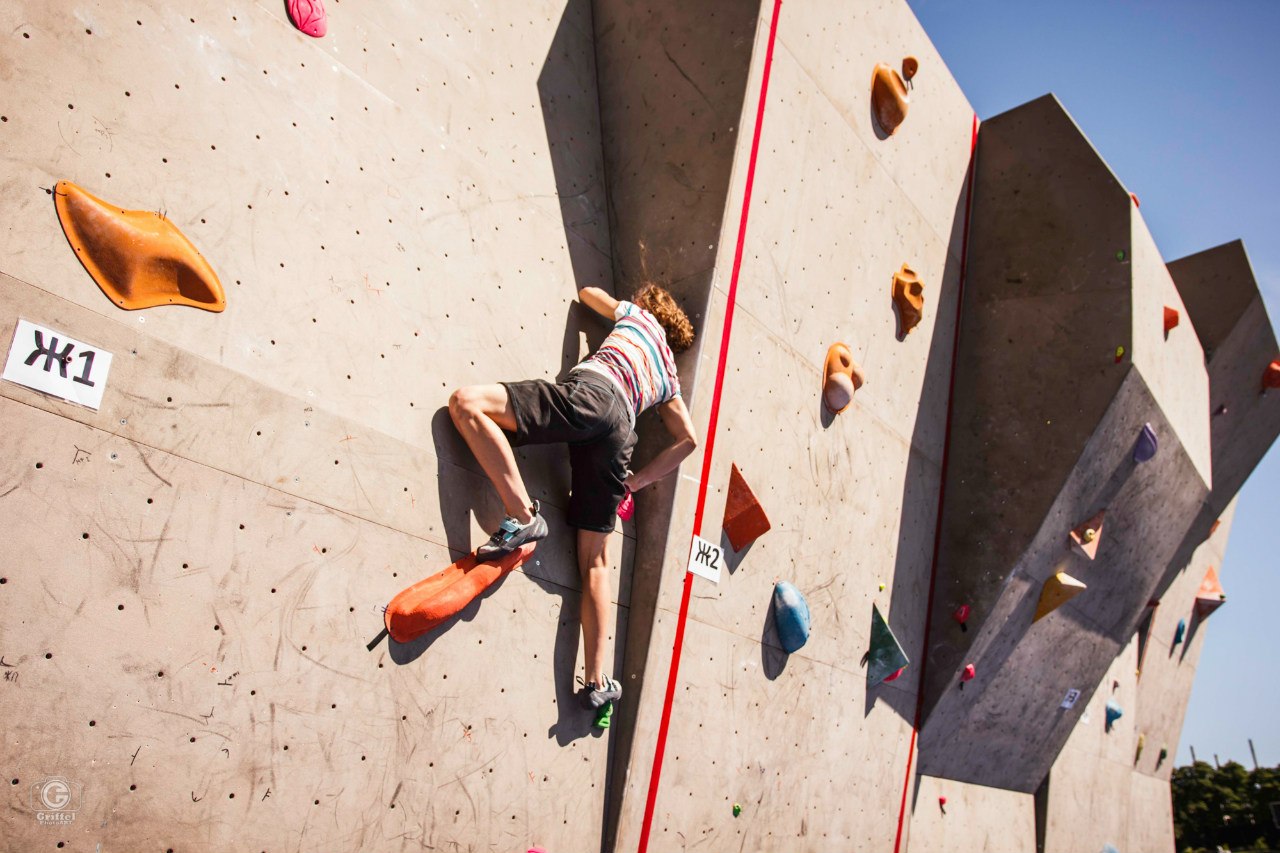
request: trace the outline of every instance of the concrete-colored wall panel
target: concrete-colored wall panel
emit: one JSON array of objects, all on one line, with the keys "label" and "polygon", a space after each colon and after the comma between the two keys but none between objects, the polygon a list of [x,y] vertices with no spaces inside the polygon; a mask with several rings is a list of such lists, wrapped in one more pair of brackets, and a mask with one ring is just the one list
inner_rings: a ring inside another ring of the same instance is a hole
[{"label": "concrete-colored wall panel", "polygon": [[[558,198],[559,127],[574,127],[577,167],[589,177],[601,172],[594,78],[572,79],[572,70],[591,71],[591,29],[561,27],[563,2],[494,13],[481,38],[469,4],[423,10],[411,4],[377,4],[378,24],[360,22],[373,7],[336,10],[331,36],[312,41],[291,28],[282,6],[201,4],[176,7],[132,1],[80,21],[65,7],[34,3],[7,4],[0,12],[11,69],[4,134],[10,157],[0,177],[9,227],[0,238],[6,272],[107,315],[119,314],[80,268],[61,233],[44,188],[65,177],[124,207],[164,209],[210,260],[229,293],[226,314],[171,309],[128,317],[147,333],[290,394],[301,388],[317,406],[345,413],[400,439],[421,428],[424,405],[463,383],[556,374],[578,359],[577,314],[571,310],[575,275],[612,287],[599,179],[577,192],[587,212],[566,225]],[[539,83],[545,77],[571,88],[541,105]],[[571,42],[549,52],[555,38]]]},{"label": "concrete-colored wall panel", "polygon": [[[856,119],[844,113],[827,87],[806,70],[810,49],[829,27],[840,27],[845,50],[872,55],[879,31],[866,25],[867,9],[798,5],[782,10],[755,182],[702,536],[717,541],[730,463],[737,462],[771,518],[774,527],[744,553],[734,555],[719,588],[696,580],[652,839],[660,848],[674,833],[737,832],[722,797],[710,806],[699,789],[690,803],[688,791],[717,755],[740,753],[789,764],[779,782],[785,790],[805,788],[809,778],[843,778],[851,759],[880,776],[859,784],[856,813],[840,803],[816,813],[777,815],[763,839],[751,835],[747,846],[825,849],[838,838],[878,849],[892,843],[906,759],[906,736],[915,701],[915,669],[866,697],[865,672],[855,665],[866,645],[871,600],[878,601],[913,657],[922,651],[917,619],[924,605],[936,503],[962,219],[961,208],[973,113],[950,81],[936,79],[930,105],[913,105],[918,129],[933,121],[948,129],[928,138],[930,148],[896,174],[880,161],[868,107]],[[649,683],[636,711],[635,745],[625,769],[616,849],[636,845],[653,757],[644,747],[656,738],[680,592],[696,495],[696,461],[689,459],[674,501],[663,586],[656,596],[655,628],[642,669]],[[879,744],[866,756],[801,745],[814,756],[802,768],[772,742],[779,727],[757,727],[754,717],[776,702],[783,684],[795,688],[783,705],[803,714],[820,704],[830,730]],[[868,383],[848,412],[834,419],[822,412],[819,393],[825,348],[836,340],[847,340],[868,369]],[[808,646],[786,659],[767,625],[772,584],[785,578],[797,583],[809,598],[816,625]],[[702,327],[694,423],[706,424],[710,378],[714,373],[733,257],[725,251],[716,260],[713,289]],[[909,262],[927,279],[925,321],[906,341],[897,342],[890,290],[892,272]],[[739,138],[720,246],[736,241],[750,139],[744,131]],[[770,9],[762,10],[741,122],[749,132],[759,87]],[[690,691],[705,691],[709,715],[742,723],[732,745],[683,704]],[[722,634],[752,666],[726,698],[717,687],[724,659]],[[881,10],[907,40],[924,38],[904,5]],[[828,542],[849,539],[856,545],[834,556]],[[628,655],[627,684],[637,668]],[[831,704],[833,678],[841,700]],[[694,769],[690,756],[708,756]]]},{"label": "concrete-colored wall panel", "polygon": [[[1031,793],[1039,786],[1083,708],[1066,711],[1058,707],[1068,689],[1082,690],[1080,703],[1089,702],[1104,671],[1130,639],[1137,620],[1207,490],[1139,375],[1132,371],[1083,453],[1036,537],[1006,577],[991,578],[1001,595],[952,671],[928,673],[946,684],[920,733],[920,770],[928,774]],[[1059,569],[1085,582],[1090,588],[1038,622],[1031,623],[1044,580]],[[1090,561],[1070,549],[1066,532],[1104,505],[1109,511],[1097,559]],[[1144,421],[1150,421],[1164,437],[1158,457],[1139,466],[1132,461],[1132,443]],[[960,645],[962,635],[954,626],[943,624],[931,644],[931,668],[948,642]],[[959,668],[972,661],[979,677],[959,688]]]},{"label": "concrete-colored wall panel", "polygon": [[939,637],[955,631],[950,614],[962,603],[972,607],[970,632],[931,650],[930,676],[925,688],[927,711],[946,687],[1000,593],[1000,583],[1030,543],[1131,366],[1114,364],[1115,342],[1129,337],[1131,266],[1117,261],[1114,252],[1128,245],[1130,202],[1126,193],[1054,98],[1047,96],[984,122],[979,131],[962,336],[956,358],[963,367],[956,376],[948,485],[932,634]]},{"label": "concrete-colored wall panel", "polygon": [[[951,853],[961,849],[978,853],[1004,853],[1033,850],[1035,846],[1035,823],[1033,798],[1029,795],[920,775],[913,793],[914,803],[910,818],[907,849],[912,853]],[[946,797],[946,806],[940,804],[940,797]]]},{"label": "concrete-colored wall panel", "polygon": [[1172,799],[1167,781],[1160,780],[1134,773],[1131,778],[1128,801],[1130,813],[1136,818],[1129,822],[1128,841],[1121,849],[1130,853],[1167,853],[1176,849],[1174,829]]},{"label": "concrete-colored wall panel", "polygon": [[[781,47],[800,66],[809,81],[806,88],[818,95],[843,119],[852,135],[872,154],[891,181],[899,186],[935,235],[958,250],[962,220],[956,218],[957,194],[967,169],[974,111],[907,3],[881,0],[834,9],[821,3],[788,4],[777,36]],[[885,139],[873,116],[870,100],[872,70],[881,61],[900,70],[903,57],[915,55],[921,68],[911,87],[909,115],[894,135]],[[838,174],[830,178],[840,184],[849,180]]]},{"label": "concrete-colored wall panel", "polygon": [[[443,412],[436,412],[428,432],[412,437],[419,442],[435,441],[435,452],[401,441],[316,407],[310,400],[291,397],[165,343],[140,336],[130,325],[105,317],[0,274],[0,308],[8,319],[0,322],[0,341],[10,342],[19,315],[115,353],[103,407],[97,412],[67,404],[10,383],[0,383],[0,395],[106,430],[147,447],[163,450],[288,494],[412,534],[462,553],[471,549],[501,517],[501,507],[472,457],[466,467],[446,461],[445,455],[467,460],[466,450]],[[572,536],[561,523],[568,483],[558,472],[563,460],[553,467],[535,464],[526,469],[534,496],[544,499],[558,548],[569,548]],[[547,561],[530,569],[568,587],[581,588],[573,559]],[[630,565],[633,539],[624,537],[622,565]],[[625,597],[630,589],[629,574],[623,574],[620,592]],[[538,461],[549,459],[546,453],[526,457]]]},{"label": "concrete-colored wall panel", "polygon": [[[447,630],[409,645],[364,648],[382,626],[378,606],[402,587],[451,559],[446,548],[7,399],[2,401],[5,517],[13,562],[5,565],[3,645],[19,676],[6,685],[4,763],[19,780],[58,772],[84,784],[84,806],[66,837],[75,847],[204,849],[303,847],[382,850],[455,841],[495,847],[532,841],[572,848],[600,830],[598,800],[606,770],[607,739],[587,737],[591,717],[574,703],[572,677],[577,648],[576,592],[516,571]],[[7,836],[27,849],[57,840],[28,813],[8,819]]]},{"label": "concrete-colored wall panel", "polygon": [[1175,261],[1167,266],[1188,308],[1190,318],[1205,350],[1211,390],[1214,491],[1207,505],[1210,513],[1222,512],[1280,433],[1280,392],[1260,394],[1263,369],[1280,354],[1276,339],[1243,244],[1237,240]]},{"label": "concrete-colored wall panel", "polygon": [[1204,482],[1215,483],[1211,462],[1209,412],[1209,377],[1205,369],[1206,355],[1192,329],[1180,324],[1166,336],[1163,327],[1163,308],[1172,307],[1185,317],[1186,311],[1178,291],[1141,216],[1135,208],[1131,220],[1131,249],[1134,280],[1132,303],[1132,361],[1143,376]]}]

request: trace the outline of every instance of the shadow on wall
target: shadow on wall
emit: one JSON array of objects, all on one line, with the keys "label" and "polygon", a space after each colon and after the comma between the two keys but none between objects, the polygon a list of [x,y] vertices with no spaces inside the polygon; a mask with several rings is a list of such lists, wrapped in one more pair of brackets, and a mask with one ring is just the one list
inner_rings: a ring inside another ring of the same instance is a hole
[{"label": "shadow on wall", "polygon": [[[915,653],[904,675],[911,676],[916,690],[899,689],[892,685],[869,687],[863,712],[868,715],[878,700],[910,724],[914,722],[917,692],[923,690],[923,664],[928,652],[923,645],[924,624],[930,617],[927,609],[939,499],[939,473],[917,447],[947,414],[949,400],[951,366],[956,318],[963,307],[957,299],[952,315],[939,315],[934,325],[920,396],[922,401],[935,401],[932,417],[923,416],[928,404],[922,406],[912,436],[905,477],[890,603],[886,618],[894,635]],[[943,282],[955,282],[960,287],[959,259],[963,250],[966,195],[966,181],[962,181],[958,189],[943,276],[936,289],[940,290]],[[892,307],[886,275],[886,310]],[[933,643],[946,642],[946,637],[932,637]],[[909,638],[921,637],[918,643],[910,643]]]},{"label": "shadow on wall", "polygon": [[603,168],[603,155],[596,79],[593,22],[590,0],[568,0],[537,82],[537,86],[568,249],[577,290],[592,284],[610,289],[607,280],[612,278]]}]

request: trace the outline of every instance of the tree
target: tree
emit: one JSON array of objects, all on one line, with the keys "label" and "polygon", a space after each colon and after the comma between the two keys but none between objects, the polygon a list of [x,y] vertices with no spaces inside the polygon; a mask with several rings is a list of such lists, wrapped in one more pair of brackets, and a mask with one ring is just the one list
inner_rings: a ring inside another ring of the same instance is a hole
[{"label": "tree", "polygon": [[1228,762],[1218,769],[1205,762],[1197,761],[1193,765],[1175,768],[1171,780],[1176,842],[1179,853],[1212,853],[1220,847],[1235,851],[1280,849],[1280,831],[1273,818],[1271,803],[1280,804],[1280,767],[1247,771],[1237,762]]}]

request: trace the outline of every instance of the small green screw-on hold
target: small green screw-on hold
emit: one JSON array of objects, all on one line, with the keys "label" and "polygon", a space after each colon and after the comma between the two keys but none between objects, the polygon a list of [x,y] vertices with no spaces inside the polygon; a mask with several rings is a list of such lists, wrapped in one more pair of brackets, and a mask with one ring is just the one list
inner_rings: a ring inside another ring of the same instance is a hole
[{"label": "small green screw-on hold", "polygon": [[734,802],[732,810],[734,817],[738,817],[742,812],[742,808],[740,804]]},{"label": "small green screw-on hold", "polygon": [[611,718],[614,708],[614,703],[610,700],[598,710],[594,723],[595,728],[603,729],[608,729],[611,724]]},{"label": "small green screw-on hold", "polygon": [[1116,260],[1122,262],[1126,259],[1126,254],[1125,250],[1121,249],[1116,252]]}]

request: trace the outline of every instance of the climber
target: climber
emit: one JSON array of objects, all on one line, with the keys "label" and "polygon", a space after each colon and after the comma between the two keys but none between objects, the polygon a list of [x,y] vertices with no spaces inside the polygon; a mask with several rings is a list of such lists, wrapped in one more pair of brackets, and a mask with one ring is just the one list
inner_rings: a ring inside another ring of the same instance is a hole
[{"label": "climber", "polygon": [[[630,301],[619,301],[597,287],[587,287],[578,292],[581,303],[614,322],[614,328],[596,352],[573,368],[565,381],[557,384],[536,380],[464,387],[454,391],[449,400],[450,416],[499,494],[508,516],[476,554],[480,561],[496,559],[549,533],[537,501],[531,500],[516,464],[512,448],[526,444],[568,443],[572,486],[565,521],[577,530],[577,555],[582,582],[581,619],[585,656],[584,702],[596,709],[621,697],[621,684],[605,673],[607,624],[611,595],[606,548],[620,501],[670,474],[695,448],[698,439],[682,397],[673,354],[689,349],[694,337],[693,326],[668,291],[654,284],[645,284]],[[635,418],[654,405],[673,441],[640,470],[630,474],[628,464],[636,441]]]}]

